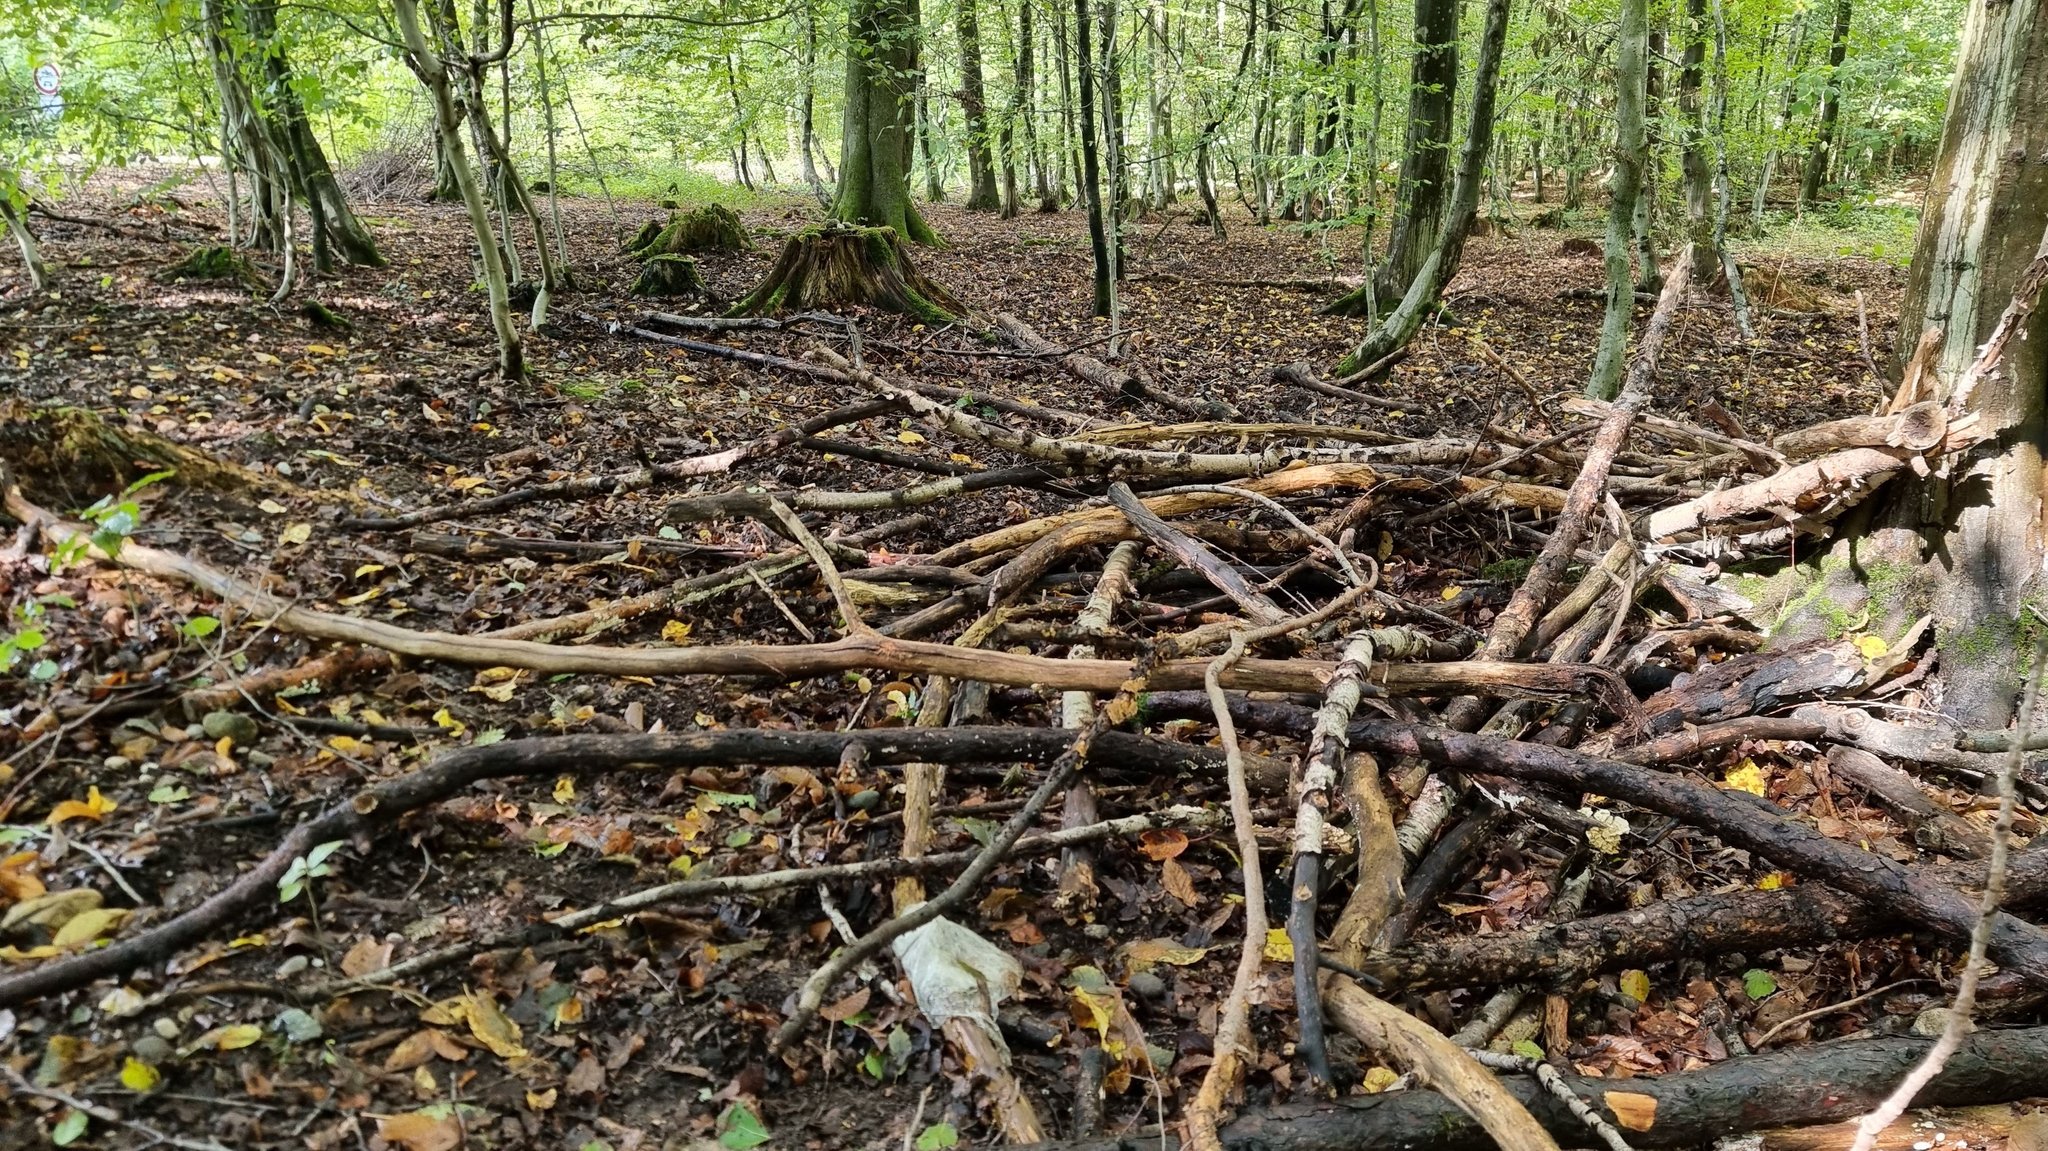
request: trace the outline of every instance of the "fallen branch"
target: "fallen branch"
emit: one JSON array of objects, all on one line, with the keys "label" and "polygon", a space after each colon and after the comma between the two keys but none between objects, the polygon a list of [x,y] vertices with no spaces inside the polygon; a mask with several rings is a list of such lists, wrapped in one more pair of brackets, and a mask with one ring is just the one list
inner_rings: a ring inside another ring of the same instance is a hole
[{"label": "fallen branch", "polygon": [[1105,389],[1108,393],[1136,400],[1149,400],[1185,414],[1200,417],[1236,418],[1236,412],[1229,404],[1214,400],[1190,401],[1161,391],[1140,375],[1117,368],[1077,350],[1064,350],[1046,340],[1020,318],[1007,313],[996,313],[995,323],[1017,348],[1034,355],[1058,359],[1062,367],[1079,379]]},{"label": "fallen branch", "polygon": [[[1957,938],[1969,938],[1979,914],[1963,893],[1920,870],[1907,869],[1875,853],[1822,837],[1818,832],[1788,819],[1772,804],[1755,797],[1541,745],[1400,723],[1368,723],[1351,727],[1353,744],[1384,753],[1415,756],[1457,769],[1539,781],[1603,795],[1683,820],[1777,865],[1827,883],[1868,902],[1891,905],[1914,922]],[[2002,966],[2039,986],[2048,986],[2048,932],[2007,913],[1994,919],[1991,948]]]},{"label": "fallen branch", "polygon": [[[1593,1103],[1601,1118],[1624,1131],[1635,1148],[1696,1147],[1725,1136],[1773,1128],[1835,1122],[1859,1116],[1932,1046],[1925,1038],[1857,1038],[1729,1060],[1696,1070],[1620,1080],[1559,1073],[1565,1087]],[[1431,1089],[1353,1096],[1334,1104],[1289,1105],[1241,1116],[1220,1132],[1228,1151],[1356,1151],[1360,1148],[1426,1148],[1430,1151],[1495,1151],[1492,1136],[1457,1105]],[[1924,1106],[1960,1107],[2010,1101],[2048,1092],[2048,1026],[2018,1030],[1982,1031],[1968,1038],[1918,1100]],[[1566,1141],[1583,1142],[1587,1127],[1544,1087],[1524,1078],[1504,1085],[1550,1131]],[[1120,1138],[1041,1144],[1037,1151],[1177,1151],[1185,1145],[1170,1136],[1146,1129]]]},{"label": "fallen branch", "polygon": [[[315,844],[336,840],[373,840],[406,813],[439,801],[478,781],[566,772],[728,766],[738,763],[823,767],[836,765],[847,746],[859,746],[871,762],[1049,762],[1071,747],[1071,733],[1054,730],[997,728],[949,728],[798,732],[759,729],[625,735],[577,735],[515,740],[450,752],[417,771],[365,789],[294,828],[269,855],[199,905],[144,932],[95,950],[56,960],[0,978],[0,1008],[76,989],[98,979],[118,975],[197,943],[258,908],[276,910],[276,880]],[[1145,759],[1176,771],[1199,749],[1107,731],[1099,739],[1102,754],[1125,764]]]}]

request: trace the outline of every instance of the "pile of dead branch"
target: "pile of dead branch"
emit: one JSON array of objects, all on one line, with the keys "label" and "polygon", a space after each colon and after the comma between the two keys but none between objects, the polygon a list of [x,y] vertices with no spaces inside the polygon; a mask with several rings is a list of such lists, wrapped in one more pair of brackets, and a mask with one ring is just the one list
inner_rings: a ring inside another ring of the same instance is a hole
[{"label": "pile of dead branch", "polygon": [[[567,558],[613,546],[431,525],[482,522],[518,508],[730,476],[726,490],[674,498],[671,523],[752,518],[784,545],[640,595],[474,635],[424,631],[279,598],[255,581],[131,541],[105,563],[205,590],[244,618],[376,657],[596,675],[820,677],[880,669],[921,684],[908,727],[559,736],[467,748],[368,787],[299,824],[234,883],[182,915],[149,917],[110,945],[0,975],[0,1006],[78,991],[274,913],[277,879],[315,843],[389,835],[402,818],[480,780],[698,765],[903,764],[900,858],[676,882],[400,959],[383,972],[289,989],[301,999],[371,989],[675,901],[895,877],[894,916],[846,938],[792,1001],[769,1050],[792,1068],[814,1062],[825,1035],[809,1023],[891,944],[921,1001],[987,1088],[992,1116],[1012,1142],[1098,1135],[1100,1081],[1164,1080],[1128,1011],[1105,1014],[1115,1054],[1091,1060],[1082,1121],[1057,1126],[1011,1075],[994,1008],[1018,977],[1014,960],[951,920],[997,863],[1016,852],[1060,853],[1058,908],[1079,923],[1096,908],[1095,851],[1104,840],[1167,827],[1228,823],[1243,870],[1242,957],[1199,1092],[1179,1100],[1174,1128],[1194,1144],[1268,1147],[1677,1145],[1747,1129],[1850,1118],[1882,1096],[1928,1044],[1913,1037],[1751,1056],[1741,1020],[1703,1004],[1728,1058],[1712,1067],[1626,1085],[1568,1075],[1570,997],[1601,972],[1912,930],[1959,945],[1975,925],[1987,835],[1931,802],[1903,767],[1983,781],[1999,757],[1855,705],[1926,671],[1919,637],[1760,650],[1759,605],[1712,578],[1739,555],[1777,555],[1894,476],[1971,443],[1970,431],[1935,404],[1810,428],[1768,444],[1650,409],[1657,359],[1688,282],[1681,264],[1645,332],[1623,396],[1612,405],[1534,396],[1522,430],[1419,441],[1343,425],[1236,423],[1220,404],[1166,397],[1125,371],[1004,319],[1011,355],[1070,373],[1134,405],[1166,403],[1201,422],[1112,424],[1022,400],[901,380],[867,360],[857,322],[838,315],[719,321],[656,314],[606,331],[829,383],[845,406],[746,444],[634,468],[344,522],[356,533],[407,533],[408,547],[458,559]],[[1732,749],[1760,740],[1808,741],[1912,826],[1934,859],[1904,864],[1823,832],[1768,801],[1697,775]],[[1315,1088],[1346,1090],[1390,1065],[1409,1089],[1230,1118],[1246,1068],[1259,1066],[1252,993],[1276,971],[1274,930],[1290,941],[1299,1064]],[[1480,845],[1504,835],[1526,842],[1552,893],[1547,924],[1503,934],[1411,940],[1418,920],[1468,874]],[[807,634],[785,594],[823,584],[839,631],[797,646],[633,643],[635,628],[720,596],[768,596]],[[1615,865],[1679,836],[1691,851],[1736,849],[1792,881],[1645,903],[1616,888]],[[1922,1099],[1961,1104],[2048,1091],[2048,1030],[1975,1036]],[[1032,790],[979,850],[931,855],[933,816],[953,772],[981,764],[1029,765]],[[935,524],[919,509],[1001,488],[1037,491],[1065,507],[911,555],[883,546]],[[929,474],[888,490],[781,489],[747,476],[765,458],[826,450]],[[2001,911],[1989,945],[2013,1004],[2048,990],[2048,932]],[[1223,792],[1228,808],[1116,810],[1103,782],[1174,775]],[[1442,534],[1504,558],[1449,585],[1414,586],[1402,554]],[[5,511],[53,548],[93,535],[7,483]],[[972,446],[967,456],[837,439],[880,417],[921,421],[924,443]],[[1044,692],[1057,728],[992,724],[990,687]],[[2014,863],[2007,898],[2021,908],[2048,900],[2048,854]],[[818,339],[800,359],[748,348],[757,333],[794,328]],[[1503,1030],[1539,1044],[1548,1061],[1484,1052]],[[970,976],[947,984],[921,954],[934,948]],[[1290,876],[1288,905],[1266,906],[1272,874]],[[1268,755],[1240,747],[1248,730],[1263,732]]]}]

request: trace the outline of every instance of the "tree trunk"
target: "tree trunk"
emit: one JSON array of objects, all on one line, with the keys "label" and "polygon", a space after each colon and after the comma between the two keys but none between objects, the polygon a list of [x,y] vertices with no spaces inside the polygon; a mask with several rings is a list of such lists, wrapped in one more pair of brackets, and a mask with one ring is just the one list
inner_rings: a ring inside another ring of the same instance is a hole
[{"label": "tree trunk", "polygon": [[1013,72],[1011,101],[1002,118],[998,142],[1001,164],[1001,216],[1005,219],[1016,218],[1021,212],[1016,141],[1016,127],[1023,118],[1029,85],[1030,67],[1029,13],[1032,0],[1021,0],[1020,34],[1012,52]]},{"label": "tree trunk", "polygon": [[1740,268],[1727,244],[1727,221],[1732,199],[1726,132],[1728,86],[1726,55],[1726,21],[1720,0],[1713,0],[1714,30],[1714,80],[1712,122],[1715,147],[1714,204],[1711,241],[1727,280],[1732,307],[1742,339],[1753,340],[1756,334],[1751,321]]},{"label": "tree trunk", "polygon": [[413,69],[428,89],[433,104],[437,125],[478,244],[493,327],[499,342],[499,378],[510,382],[524,377],[523,349],[511,316],[507,277],[482,193],[464,152],[456,108],[447,69],[422,28],[416,0],[392,0]]},{"label": "tree trunk", "polygon": [[2009,722],[2041,623],[2031,612],[2043,589],[2043,405],[2048,402],[2048,313],[2035,311],[2007,345],[1998,371],[1961,395],[1956,390],[2036,254],[2048,217],[2048,167],[2036,159],[2048,151],[2048,26],[2039,0],[1973,1],[1966,20],[1939,155],[1928,186],[1899,329],[1902,359],[1932,330],[1942,341],[1931,365],[1936,394],[1955,415],[1974,413],[1992,438],[1927,480],[1895,480],[1874,535],[1851,556],[1878,601],[1869,606],[1881,626],[1929,612],[1934,616],[1946,712],[1968,728],[2002,728]]},{"label": "tree trunk", "polygon": [[[1396,307],[1336,369],[1340,377],[1365,369],[1405,346],[1420,328],[1458,268],[1475,213],[1493,131],[1493,112],[1511,4],[1509,0],[1489,0],[1474,77],[1471,121],[1460,158],[1452,201],[1440,229],[1438,242]],[[1363,287],[1330,307],[1332,312],[1340,312],[1348,300],[1363,308]]]},{"label": "tree trunk", "polygon": [[[1036,37],[1032,13],[1036,0],[1020,0],[1019,33],[1022,55],[1019,66],[1021,92],[1020,101],[1026,149],[1034,176],[1034,190],[1039,202],[1038,210],[1042,213],[1058,212],[1060,206],[1061,188],[1054,182],[1038,133],[1037,73],[1035,69]],[[1054,19],[1055,27],[1063,27],[1063,20]]]},{"label": "tree trunk", "polygon": [[1636,292],[1653,294],[1661,290],[1662,284],[1654,236],[1654,217],[1657,208],[1659,165],[1649,162],[1654,150],[1661,142],[1658,138],[1661,96],[1661,71],[1658,64],[1666,52],[1663,28],[1652,26],[1647,33],[1645,61],[1644,108],[1644,144],[1638,168],[1639,181],[1632,220],[1632,231],[1637,251]]},{"label": "tree trunk", "polygon": [[1798,207],[1802,212],[1814,203],[1826,182],[1831,162],[1840,109],[1840,72],[1846,56],[1851,17],[1851,0],[1836,0],[1828,57],[1827,74],[1824,86],[1817,134],[1802,173]]},{"label": "tree trunk", "polygon": [[1713,280],[1721,264],[1712,209],[1712,178],[1705,153],[1706,125],[1702,97],[1703,75],[1706,52],[1706,0],[1686,0],[1683,21],[1684,46],[1679,79],[1679,103],[1685,126],[1685,143],[1680,157],[1688,231],[1694,249],[1693,276],[1696,281],[1705,282]]},{"label": "tree trunk", "polygon": [[1376,297],[1389,300],[1402,296],[1435,247],[1444,212],[1457,74],[1458,0],[1415,0],[1414,19],[1415,48],[1409,92],[1408,126],[1396,195],[1397,206],[1386,255],[1377,274]]},{"label": "tree trunk", "polygon": [[855,0],[850,12],[839,192],[831,212],[832,219],[848,224],[892,228],[905,240],[935,246],[939,241],[910,200],[908,166],[911,125],[909,115],[917,88],[917,24],[911,0]]},{"label": "tree trunk", "polygon": [[1174,73],[1170,53],[1168,13],[1164,0],[1148,0],[1147,15],[1151,66],[1147,69],[1150,117],[1148,131],[1148,179],[1151,189],[1151,207],[1164,209],[1175,201],[1177,176],[1174,165],[1170,78]]},{"label": "tree trunk", "polygon": [[1096,135],[1095,84],[1091,63],[1093,34],[1090,25],[1089,0],[1075,0],[1076,68],[1079,92],[1079,127],[1082,162],[1080,184],[1086,200],[1093,267],[1093,315],[1106,318],[1111,312],[1114,290],[1100,174]]},{"label": "tree trunk", "polygon": [[38,291],[47,289],[51,282],[50,274],[36,241],[27,224],[25,209],[28,197],[19,187],[13,173],[0,170],[0,217],[15,240],[28,273],[31,287]]},{"label": "tree trunk", "polygon": [[1595,365],[1585,391],[1592,398],[1610,400],[1619,394],[1635,297],[1630,271],[1630,251],[1636,204],[1641,189],[1645,147],[1644,104],[1647,75],[1646,57],[1647,31],[1646,0],[1621,0],[1619,28],[1616,43],[1616,142],[1610,209],[1605,242],[1607,300]]},{"label": "tree trunk", "polygon": [[961,57],[961,82],[960,100],[965,122],[969,185],[966,208],[976,211],[997,211],[1001,206],[990,148],[990,138],[981,65],[980,33],[974,0],[957,0],[956,27]]}]

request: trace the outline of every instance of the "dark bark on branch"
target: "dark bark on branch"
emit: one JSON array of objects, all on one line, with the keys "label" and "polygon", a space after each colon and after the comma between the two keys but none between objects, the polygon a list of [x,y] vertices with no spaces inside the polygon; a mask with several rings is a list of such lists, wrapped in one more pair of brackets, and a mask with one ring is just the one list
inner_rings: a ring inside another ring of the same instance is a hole
[{"label": "dark bark on branch", "polygon": [[[1773,804],[1746,793],[1715,788],[1623,764],[1533,744],[1400,723],[1355,724],[1349,733],[1354,747],[1378,753],[1415,756],[1458,769],[1544,782],[1607,796],[1679,819],[1772,862],[1880,906],[1888,906],[1915,923],[1961,939],[1969,936],[1978,918],[1978,908],[1962,892],[1924,870],[1910,869],[1874,853],[1832,840],[1786,818]],[[2002,967],[2039,986],[2048,984],[2048,932],[2003,912],[1993,922],[1991,951]]]},{"label": "dark bark on branch", "polygon": [[[1854,1039],[1727,1061],[1701,1070],[1620,1080],[1561,1075],[1565,1083],[1610,1123],[1619,1119],[1604,1102],[1609,1091],[1643,1095],[1655,1101],[1654,1122],[1646,1131],[1622,1126],[1632,1147],[1697,1147],[1725,1135],[1778,1127],[1831,1122],[1857,1117],[1880,1101],[1929,1048],[1930,1039]],[[1223,1146],[1235,1151],[1489,1151],[1495,1144],[1476,1122],[1433,1090],[1410,1090],[1354,1097],[1337,1106],[1297,1104],[1242,1116],[1222,1130]],[[2048,1091],[2048,1028],[1981,1032],[1969,1038],[1936,1079],[1916,1099],[1916,1105],[1954,1107],[2008,1101]],[[1512,1077],[1503,1085],[1524,1103],[1544,1127],[1572,1145],[1585,1145],[1590,1135],[1584,1124],[1531,1078]],[[1036,1151],[1177,1151],[1183,1145],[1172,1137],[1138,1133],[1124,1138],[1039,1144]]]}]

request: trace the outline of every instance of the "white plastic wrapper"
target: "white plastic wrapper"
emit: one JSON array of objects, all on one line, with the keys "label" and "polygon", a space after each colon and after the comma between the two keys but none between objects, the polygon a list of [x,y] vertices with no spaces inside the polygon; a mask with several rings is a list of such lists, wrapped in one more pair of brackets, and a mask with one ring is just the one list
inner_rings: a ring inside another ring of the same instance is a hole
[{"label": "white plastic wrapper", "polygon": [[912,986],[919,1007],[936,1025],[954,1017],[974,1020],[992,1034],[998,1034],[994,1015],[999,1004],[1022,989],[1022,967],[1011,955],[970,929],[942,917],[897,939],[892,946]]}]

